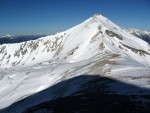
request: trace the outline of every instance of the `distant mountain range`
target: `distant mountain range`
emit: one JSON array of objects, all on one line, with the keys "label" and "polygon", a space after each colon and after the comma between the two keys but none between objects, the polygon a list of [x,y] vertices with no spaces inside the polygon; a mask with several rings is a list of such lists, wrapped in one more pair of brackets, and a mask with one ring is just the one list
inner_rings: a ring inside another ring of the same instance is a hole
[{"label": "distant mountain range", "polygon": [[0,44],[6,44],[13,43],[17,43],[26,41],[38,39],[38,38],[46,36],[47,35],[14,35],[9,34],[1,36],[0,37]]},{"label": "distant mountain range", "polygon": [[0,36],[0,38],[15,38],[16,36],[15,35],[8,34]]},{"label": "distant mountain range", "polygon": [[136,36],[142,39],[150,44],[150,32],[148,31],[136,29],[126,29],[126,31],[134,35],[135,36]]}]

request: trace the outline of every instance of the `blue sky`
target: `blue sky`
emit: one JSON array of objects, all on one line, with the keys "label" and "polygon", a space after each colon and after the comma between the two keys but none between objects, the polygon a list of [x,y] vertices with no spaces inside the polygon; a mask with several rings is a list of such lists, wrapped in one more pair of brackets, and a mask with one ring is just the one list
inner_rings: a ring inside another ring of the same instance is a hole
[{"label": "blue sky", "polygon": [[0,35],[7,34],[23,35],[28,34],[49,34],[61,31],[63,31],[78,24],[82,22],[91,16],[96,13],[102,13],[111,20],[120,26],[124,28],[134,28],[145,29],[150,30],[150,0],[0,0]]}]

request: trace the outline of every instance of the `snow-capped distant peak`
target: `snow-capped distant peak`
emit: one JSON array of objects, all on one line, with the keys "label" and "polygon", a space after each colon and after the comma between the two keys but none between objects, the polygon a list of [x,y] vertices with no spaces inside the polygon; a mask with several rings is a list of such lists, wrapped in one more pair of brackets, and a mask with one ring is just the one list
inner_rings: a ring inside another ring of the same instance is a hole
[{"label": "snow-capped distant peak", "polygon": [[146,30],[137,29],[133,28],[129,28],[124,30],[131,32],[132,33],[138,33],[143,34],[141,33],[145,34],[149,34],[150,36],[150,31]]},{"label": "snow-capped distant peak", "polygon": [[15,35],[7,34],[0,37],[3,38],[15,38],[16,36]]},{"label": "snow-capped distant peak", "polygon": [[127,28],[129,29],[125,29],[126,31],[134,35],[135,36],[136,36],[142,39],[150,44],[150,31],[137,29],[131,28]]}]

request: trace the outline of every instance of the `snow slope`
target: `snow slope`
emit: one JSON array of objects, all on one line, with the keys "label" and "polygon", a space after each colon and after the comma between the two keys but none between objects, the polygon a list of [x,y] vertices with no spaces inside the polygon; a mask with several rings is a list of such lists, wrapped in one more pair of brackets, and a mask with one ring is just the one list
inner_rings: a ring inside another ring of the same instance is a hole
[{"label": "snow slope", "polygon": [[[149,79],[150,81],[150,47],[148,43],[142,40],[122,29],[101,14],[96,14],[82,23],[68,30],[54,35],[43,37],[39,39],[15,44],[6,44],[0,45],[0,109],[5,108],[16,102],[56,84],[67,79],[84,74],[97,75],[111,77],[115,79],[139,86],[139,87],[150,88]],[[82,83],[89,80],[85,80],[83,81],[78,81],[78,83],[72,83],[68,88],[68,90],[61,93],[55,93],[61,89],[56,87],[55,91],[51,91],[48,99],[53,99],[69,95],[73,93],[78,90]],[[25,109],[32,106],[47,100],[46,97],[41,100],[38,100],[34,103],[27,103],[20,109]],[[125,89],[125,90],[120,92],[121,93],[136,93],[136,91],[132,92],[132,90]],[[72,85],[74,89],[69,89]],[[119,89],[117,92],[119,93]],[[132,79],[137,78],[139,79]]]}]

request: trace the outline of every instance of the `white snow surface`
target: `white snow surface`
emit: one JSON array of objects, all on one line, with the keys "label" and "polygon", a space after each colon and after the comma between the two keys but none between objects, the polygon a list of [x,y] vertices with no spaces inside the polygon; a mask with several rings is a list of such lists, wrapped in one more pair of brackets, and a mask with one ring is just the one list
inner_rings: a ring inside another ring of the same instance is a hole
[{"label": "white snow surface", "polygon": [[[0,109],[6,108],[12,104],[29,96],[39,92],[56,84],[60,82],[76,76],[83,75],[97,75],[110,77],[128,83],[133,84],[139,87],[150,89],[150,83],[147,81],[150,81],[150,45],[144,41],[136,37],[124,30],[119,27],[101,14],[96,14],[82,23],[66,31],[58,33],[54,35],[43,37],[39,39],[33,41],[29,41],[15,44],[6,44],[0,45]],[[76,91],[80,85],[80,80],[78,84],[70,84],[75,87],[67,91],[60,95],[52,91],[51,90],[49,99],[52,99],[60,97],[69,95]],[[46,98],[40,101],[37,100],[37,103],[28,103],[28,107],[36,104],[46,100]],[[134,77],[141,78],[139,79],[131,79]],[[127,89],[121,92],[128,92]],[[129,92],[132,93],[132,91]]]}]

